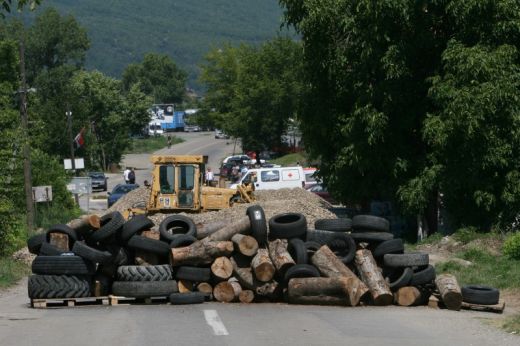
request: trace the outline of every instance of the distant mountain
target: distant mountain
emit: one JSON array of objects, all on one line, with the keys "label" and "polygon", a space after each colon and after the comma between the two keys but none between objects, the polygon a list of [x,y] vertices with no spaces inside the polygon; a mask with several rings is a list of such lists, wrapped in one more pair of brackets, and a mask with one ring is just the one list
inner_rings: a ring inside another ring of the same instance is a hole
[{"label": "distant mountain", "polygon": [[277,0],[146,0],[44,0],[42,7],[51,6],[56,8],[63,14],[72,14],[87,30],[92,44],[87,56],[87,67],[97,69],[109,75],[119,77],[127,64],[139,61],[146,52],[156,52],[169,54],[175,62],[189,73],[190,86],[197,87],[195,81],[202,58],[211,48],[220,46],[224,42],[257,44],[276,36],[280,29],[282,13]]}]

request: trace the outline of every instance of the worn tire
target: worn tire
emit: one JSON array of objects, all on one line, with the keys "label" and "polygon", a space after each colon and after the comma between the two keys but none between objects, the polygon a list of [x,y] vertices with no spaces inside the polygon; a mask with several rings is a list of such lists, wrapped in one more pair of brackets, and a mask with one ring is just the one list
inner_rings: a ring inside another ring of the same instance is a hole
[{"label": "worn tire", "polygon": [[405,267],[400,275],[392,281],[392,277],[387,277],[386,279],[389,285],[389,288],[393,291],[395,291],[402,287],[408,286],[409,285],[413,275],[413,271],[410,267]]},{"label": "worn tire", "polygon": [[87,245],[82,242],[76,241],[72,249],[72,252],[79,256],[88,260],[95,263],[105,264],[109,263],[112,259],[112,254],[107,251],[102,251],[94,248]]},{"label": "worn tire", "polygon": [[32,271],[34,274],[49,275],[90,275],[95,273],[95,267],[93,263],[78,256],[60,255],[62,256],[37,256],[32,263]]},{"label": "worn tire", "polygon": [[379,243],[385,241],[390,240],[394,238],[394,236],[392,233],[382,232],[363,232],[361,233],[351,233],[352,238],[357,242],[366,242],[370,244]]},{"label": "worn tire", "polygon": [[178,288],[177,283],[174,279],[169,281],[115,281],[112,286],[112,291],[114,295],[119,296],[139,298],[160,297],[164,296],[169,297],[173,293],[178,293]]},{"label": "worn tire", "polygon": [[185,293],[172,293],[169,297],[170,303],[174,305],[200,304],[204,303],[206,295],[204,293],[200,292],[189,292]]},{"label": "worn tire", "polygon": [[164,219],[161,223],[159,227],[159,231],[162,239],[168,242],[174,241],[174,235],[179,234],[185,234],[190,235],[196,238],[196,226],[193,220],[187,216],[179,215],[171,215]]},{"label": "worn tire", "polygon": [[163,257],[168,256],[170,250],[170,246],[166,243],[162,241],[148,238],[139,235],[135,235],[128,241],[128,247],[140,250],[158,255]]},{"label": "worn tire", "polygon": [[306,264],[297,264],[288,269],[284,276],[284,286],[288,286],[287,285],[290,279],[295,278],[319,277],[320,277],[320,274],[317,268],[312,265]]},{"label": "worn tire", "polygon": [[264,211],[262,207],[258,205],[254,205],[247,208],[246,214],[249,218],[251,226],[251,234],[258,242],[259,246],[263,246],[267,244],[268,240],[267,235],[268,235],[267,226],[267,222]]},{"label": "worn tire", "polygon": [[369,215],[355,215],[352,220],[352,228],[354,232],[374,231],[385,232],[389,232],[390,228],[389,221],[383,218],[375,216]]},{"label": "worn tire", "polygon": [[181,266],[176,269],[175,275],[176,279],[181,280],[186,280],[194,282],[206,282],[210,280],[211,274],[211,268],[206,268],[187,266]]},{"label": "worn tire", "polygon": [[355,256],[356,248],[356,244],[353,238],[349,235],[342,233],[336,232],[336,236],[330,239],[326,244],[336,255],[345,265],[351,263]]},{"label": "worn tire", "polygon": [[336,219],[319,219],[314,222],[315,229],[330,231],[339,232],[346,232],[352,229],[352,220],[348,218],[338,218]]},{"label": "worn tire", "polygon": [[316,251],[318,251],[323,245],[317,242],[313,241],[307,241],[304,243],[307,251],[308,259],[310,260]]},{"label": "worn tire", "polygon": [[463,301],[468,303],[486,305],[491,305],[498,304],[499,300],[499,290],[495,288],[487,286],[479,285],[469,285],[461,287],[461,290]]},{"label": "worn tire", "polygon": [[50,234],[53,233],[58,233],[65,234],[68,236],[69,248],[72,248],[74,242],[78,240],[78,237],[76,231],[70,227],[64,224],[57,224],[50,227],[49,228],[46,232],[46,241],[50,243]]},{"label": "worn tire", "polygon": [[170,248],[174,248],[185,247],[190,245],[197,241],[198,240],[194,237],[190,235],[184,234],[179,234],[174,236],[174,238],[170,243]]},{"label": "worn tire", "polygon": [[59,298],[72,298],[89,297],[91,292],[91,284],[89,279],[83,276],[61,275],[30,275],[28,282],[28,294],[29,298],[34,299]]},{"label": "worn tire", "polygon": [[142,231],[151,229],[154,225],[153,221],[148,218],[144,215],[137,215],[128,221],[123,224],[122,229],[120,235],[120,239],[122,244],[126,244],[130,239],[134,235]]},{"label": "worn tire", "polygon": [[38,255],[41,247],[44,242],[46,242],[46,233],[42,233],[34,235],[27,240],[27,245],[29,252],[33,254]]},{"label": "worn tire", "polygon": [[337,233],[338,232],[327,231],[323,230],[319,230],[315,229],[315,230],[310,229],[312,230],[307,230],[306,235],[306,241],[310,241],[315,242],[321,245],[325,245],[330,240],[334,238]]},{"label": "worn tire", "polygon": [[418,286],[427,284],[432,282],[435,280],[436,274],[435,268],[431,265],[429,265],[422,269],[415,270],[412,277],[410,283],[411,286]]},{"label": "worn tire", "polygon": [[398,238],[394,239],[392,239],[385,241],[382,242],[373,247],[372,253],[375,258],[379,258],[384,256],[386,254],[400,254],[404,252],[404,245],[402,239]]},{"label": "worn tire", "polygon": [[131,265],[127,266],[119,266],[117,269],[117,275],[116,277],[118,281],[168,281],[173,279],[172,269],[170,265],[160,265],[144,266]]},{"label": "worn tire", "polygon": [[297,265],[298,264],[307,264],[308,262],[308,258],[307,249],[304,242],[300,239],[298,238],[294,238],[289,241],[287,249],[289,253]]},{"label": "worn tire", "polygon": [[110,242],[113,238],[119,232],[122,227],[124,223],[124,218],[120,213],[116,211],[105,215],[101,217],[101,227],[97,230],[93,232],[87,237],[90,242]]},{"label": "worn tire", "polygon": [[391,267],[410,267],[419,266],[417,267],[426,266],[429,264],[429,255],[426,253],[414,252],[416,253],[394,254],[386,254],[383,256],[384,260],[384,265]]},{"label": "worn tire", "polygon": [[306,235],[307,229],[307,223],[306,219],[304,215],[299,213],[284,213],[282,214],[274,215],[269,221],[269,234],[270,238],[275,239],[286,239],[299,238],[303,239]]},{"label": "worn tire", "polygon": [[64,253],[69,251],[64,251],[53,245],[47,242],[44,242],[41,246],[39,251],[39,255],[42,256],[59,256]]}]

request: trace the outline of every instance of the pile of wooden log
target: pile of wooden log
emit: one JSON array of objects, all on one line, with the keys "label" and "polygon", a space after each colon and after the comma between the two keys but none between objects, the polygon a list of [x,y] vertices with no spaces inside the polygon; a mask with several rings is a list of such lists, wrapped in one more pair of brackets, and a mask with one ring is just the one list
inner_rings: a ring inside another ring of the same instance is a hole
[{"label": "pile of wooden log", "polygon": [[29,298],[62,298],[113,295],[140,298],[170,296],[171,304],[185,304],[213,300],[224,302],[286,301],[292,304],[309,304],[355,306],[362,304],[385,305],[394,304],[406,306],[428,304],[430,296],[434,291],[449,309],[459,310],[462,302],[460,288],[453,276],[439,276],[436,281],[435,270],[428,264],[428,254],[404,252],[402,240],[393,238],[386,219],[363,215],[348,219],[317,219],[314,229],[308,229],[304,214],[290,213],[276,215],[268,221],[261,207],[255,204],[249,208],[243,218],[206,225],[196,225],[187,216],[171,215],[158,226],[144,216],[137,216],[125,222],[117,211],[101,218],[89,216],[65,225],[52,226],[46,233],[31,238],[28,243],[30,251],[39,255],[33,264],[34,275],[29,280]]}]

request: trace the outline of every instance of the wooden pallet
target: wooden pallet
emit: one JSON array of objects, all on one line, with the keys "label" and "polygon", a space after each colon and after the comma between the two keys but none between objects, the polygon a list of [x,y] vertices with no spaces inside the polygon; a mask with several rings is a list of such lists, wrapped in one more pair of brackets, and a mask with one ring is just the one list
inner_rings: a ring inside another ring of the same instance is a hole
[{"label": "wooden pallet", "polygon": [[142,298],[126,297],[110,295],[109,294],[108,298],[110,302],[110,305],[121,305],[126,304],[124,305],[133,304],[154,304],[165,303],[169,302],[169,298],[165,296],[154,297]]},{"label": "wooden pallet", "polygon": [[110,301],[108,296],[103,296],[99,297],[95,297],[73,298],[58,298],[36,299],[31,299],[31,307],[36,308],[64,307],[70,307],[90,305],[109,305]]},{"label": "wooden pallet", "polygon": [[505,302],[504,300],[500,300],[498,304],[492,305],[486,305],[474,304],[463,302],[462,303],[462,309],[491,312],[497,313],[501,313],[504,311],[505,307]]}]

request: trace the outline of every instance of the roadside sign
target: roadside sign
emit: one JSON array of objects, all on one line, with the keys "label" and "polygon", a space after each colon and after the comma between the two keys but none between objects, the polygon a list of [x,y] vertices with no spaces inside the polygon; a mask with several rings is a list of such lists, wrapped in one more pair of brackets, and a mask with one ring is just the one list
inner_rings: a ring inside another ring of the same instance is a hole
[{"label": "roadside sign", "polygon": [[[85,168],[84,163],[84,159],[82,158],[75,158],[75,169],[83,169]],[[72,168],[72,160],[70,159],[64,159],[64,168],[67,170],[71,170]]]},{"label": "roadside sign", "polygon": [[35,186],[37,187],[32,187],[33,194],[33,198],[34,202],[48,202],[52,201],[52,186]]},{"label": "roadside sign", "polygon": [[92,193],[92,189],[91,178],[89,177],[74,177],[68,185],[67,183],[67,188],[71,193],[76,194],[90,194]]}]

